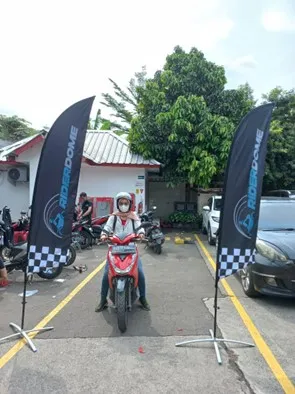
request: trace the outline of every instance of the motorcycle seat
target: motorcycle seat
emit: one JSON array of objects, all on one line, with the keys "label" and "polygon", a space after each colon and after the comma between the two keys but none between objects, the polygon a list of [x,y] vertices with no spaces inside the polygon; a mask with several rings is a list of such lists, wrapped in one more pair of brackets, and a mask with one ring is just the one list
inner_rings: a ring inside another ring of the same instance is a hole
[{"label": "motorcycle seat", "polygon": [[102,229],[102,227],[98,225],[95,225],[91,226],[94,232],[95,231],[101,231]]}]

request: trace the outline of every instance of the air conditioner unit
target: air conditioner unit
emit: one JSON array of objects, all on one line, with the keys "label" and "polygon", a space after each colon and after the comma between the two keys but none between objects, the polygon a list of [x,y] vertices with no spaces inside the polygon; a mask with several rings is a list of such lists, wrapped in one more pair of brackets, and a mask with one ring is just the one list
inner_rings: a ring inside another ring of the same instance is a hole
[{"label": "air conditioner unit", "polygon": [[27,182],[28,180],[28,168],[26,167],[14,167],[8,170],[8,178],[13,181],[16,182]]}]

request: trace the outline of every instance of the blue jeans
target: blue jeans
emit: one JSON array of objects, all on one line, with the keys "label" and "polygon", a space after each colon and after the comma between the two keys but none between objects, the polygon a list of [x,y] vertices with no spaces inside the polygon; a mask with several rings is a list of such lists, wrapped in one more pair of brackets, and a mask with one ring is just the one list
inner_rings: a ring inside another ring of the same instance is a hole
[{"label": "blue jeans", "polygon": [[[145,297],[146,293],[145,277],[144,274],[141,260],[139,257],[138,262],[138,285],[140,296],[141,297]],[[103,298],[107,298],[109,287],[108,275],[109,269],[109,263],[108,260],[105,266],[104,272],[102,280],[101,293],[101,297]]]}]

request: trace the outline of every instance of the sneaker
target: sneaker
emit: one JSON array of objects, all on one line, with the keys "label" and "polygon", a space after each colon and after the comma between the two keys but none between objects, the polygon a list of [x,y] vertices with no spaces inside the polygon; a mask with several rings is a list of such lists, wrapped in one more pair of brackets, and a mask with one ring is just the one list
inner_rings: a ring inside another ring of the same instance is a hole
[{"label": "sneaker", "polygon": [[141,297],[140,296],[139,301],[141,304],[143,309],[147,311],[150,311],[150,307],[145,297]]},{"label": "sneaker", "polygon": [[95,312],[100,312],[107,308],[108,306],[108,304],[107,299],[102,299],[101,301],[95,309]]}]

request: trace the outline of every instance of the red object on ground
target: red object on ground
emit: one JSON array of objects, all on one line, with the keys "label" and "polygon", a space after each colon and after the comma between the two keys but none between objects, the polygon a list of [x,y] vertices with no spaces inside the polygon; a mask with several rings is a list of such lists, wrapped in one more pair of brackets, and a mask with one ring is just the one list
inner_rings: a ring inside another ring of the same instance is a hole
[{"label": "red object on ground", "polygon": [[0,287],[6,287],[12,283],[12,281],[3,279],[1,280],[0,281]]},{"label": "red object on ground", "polygon": [[143,347],[139,347],[138,349],[139,353],[143,353],[141,354],[145,353]]}]

